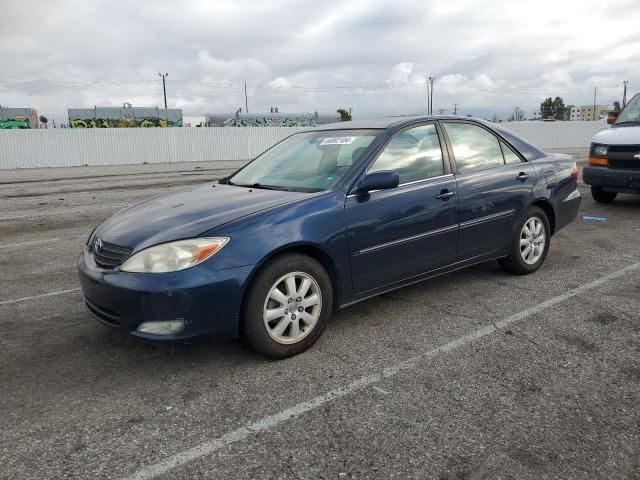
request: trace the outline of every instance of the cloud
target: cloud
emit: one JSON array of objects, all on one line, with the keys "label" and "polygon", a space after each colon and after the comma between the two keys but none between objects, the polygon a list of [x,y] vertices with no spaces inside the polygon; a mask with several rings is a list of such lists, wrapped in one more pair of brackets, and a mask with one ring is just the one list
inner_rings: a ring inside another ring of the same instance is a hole
[{"label": "cloud", "polygon": [[291,82],[284,77],[277,77],[267,83],[267,87],[279,90],[290,90],[292,86]]},{"label": "cloud", "polygon": [[393,67],[388,77],[385,81],[390,86],[406,84],[408,81],[413,69],[413,62],[401,62]]},{"label": "cloud", "polygon": [[568,104],[591,104],[594,86],[598,87],[598,100],[608,104],[622,96],[622,80],[630,80],[631,94],[640,89],[640,32],[636,27],[640,4],[633,0],[565,2],[542,0],[535,2],[484,1],[480,9],[475,0],[396,0],[326,0],[319,5],[290,0],[233,0],[164,2],[119,0],[63,1],[7,2],[0,17],[0,56],[3,70],[0,79],[0,104],[10,106],[32,106],[48,116],[64,121],[66,108],[129,103],[140,105],[162,105],[162,85],[157,72],[169,72],[167,91],[169,106],[180,107],[191,117],[215,110],[233,111],[244,105],[244,84],[246,80],[250,111],[269,111],[269,106],[278,106],[281,111],[334,111],[339,107],[352,107],[355,118],[385,114],[422,113],[426,111],[426,77],[435,75],[434,108],[450,112],[457,103],[459,112],[491,117],[493,112],[509,114],[515,105],[532,112],[545,97],[560,95]]}]

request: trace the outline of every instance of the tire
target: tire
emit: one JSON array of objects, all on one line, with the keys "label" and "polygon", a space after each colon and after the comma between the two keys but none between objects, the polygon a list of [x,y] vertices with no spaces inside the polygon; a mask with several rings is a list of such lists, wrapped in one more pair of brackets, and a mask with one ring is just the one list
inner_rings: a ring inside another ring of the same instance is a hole
[{"label": "tire", "polygon": [[[275,257],[262,267],[249,286],[241,314],[241,339],[258,353],[271,358],[281,359],[301,353],[311,347],[321,335],[332,312],[333,300],[333,292],[331,279],[320,263],[308,256],[296,253],[290,253]],[[291,287],[296,291],[295,295],[290,293]]]},{"label": "tire", "polygon": [[614,201],[617,195],[617,192],[612,192],[604,191],[601,187],[593,186],[591,188],[591,193],[594,200],[599,203],[610,203]]},{"label": "tire", "polygon": [[[509,255],[503,258],[498,261],[501,267],[507,272],[520,275],[529,274],[538,270],[545,260],[547,255],[550,243],[550,225],[546,214],[540,207],[530,207],[525,216],[519,223],[515,230]],[[538,225],[540,229],[538,234],[529,235],[527,232],[538,227]],[[543,243],[540,251],[541,239]]]}]

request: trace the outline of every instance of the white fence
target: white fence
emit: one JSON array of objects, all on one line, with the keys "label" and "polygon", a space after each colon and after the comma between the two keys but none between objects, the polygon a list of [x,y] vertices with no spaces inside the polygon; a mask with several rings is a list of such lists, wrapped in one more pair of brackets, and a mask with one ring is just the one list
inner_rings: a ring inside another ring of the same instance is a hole
[{"label": "white fence", "polygon": [[112,165],[216,160],[246,160],[254,157],[261,152],[287,136],[304,128],[278,127],[214,128],[80,129],[17,130],[0,130],[0,169],[16,168],[59,167],[85,165]]},{"label": "white fence", "polygon": [[532,143],[542,149],[567,148],[588,148],[592,137],[597,133],[608,128],[606,120],[592,122],[571,121],[551,122],[509,122],[498,124],[511,131]]},{"label": "white fence", "polygon": [[[70,129],[26,130],[0,130],[0,169],[17,168],[58,167],[84,165],[110,165],[217,160],[247,160],[289,135],[304,128],[288,127],[275,127],[229,128],[160,128],[138,129]],[[605,122],[510,122],[499,124],[544,149],[583,147],[588,147],[592,135],[608,127]]]}]

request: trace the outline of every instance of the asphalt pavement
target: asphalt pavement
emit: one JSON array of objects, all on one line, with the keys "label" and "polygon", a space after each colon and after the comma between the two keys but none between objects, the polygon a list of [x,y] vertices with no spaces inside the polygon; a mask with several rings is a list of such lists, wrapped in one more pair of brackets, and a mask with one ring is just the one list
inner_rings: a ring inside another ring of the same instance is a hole
[{"label": "asphalt pavement", "polygon": [[611,205],[595,205],[584,185],[580,217],[553,238],[546,264],[532,276],[511,276],[490,262],[380,296],[337,312],[319,342],[309,351],[284,361],[265,360],[234,341],[206,340],[164,348],[116,335],[84,312],[76,274],[76,259],[93,227],[118,210],[154,195],[222,177],[241,164],[234,162],[207,162],[185,164],[0,171],[0,478],[183,479],[367,479],[621,479],[640,478],[640,196],[622,195]]}]

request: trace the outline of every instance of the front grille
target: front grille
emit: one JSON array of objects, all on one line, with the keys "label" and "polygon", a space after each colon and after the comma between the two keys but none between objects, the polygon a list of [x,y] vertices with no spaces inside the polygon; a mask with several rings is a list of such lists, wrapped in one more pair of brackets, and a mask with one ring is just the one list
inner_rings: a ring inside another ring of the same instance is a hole
[{"label": "front grille", "polygon": [[640,145],[611,145],[608,149],[608,163],[611,168],[640,170],[640,159],[633,158],[640,153]]},{"label": "front grille", "polygon": [[640,160],[636,159],[628,159],[614,158],[610,158],[608,163],[611,168],[624,169],[633,169],[640,170]]},{"label": "front grille", "polygon": [[609,152],[622,153],[629,153],[633,155],[634,155],[640,152],[640,145],[611,145],[607,148]]},{"label": "front grille", "polygon": [[132,251],[132,248],[117,245],[102,241],[102,245],[99,251],[96,251],[92,245],[91,250],[96,264],[104,268],[114,268],[120,265],[128,258]]},{"label": "front grille", "polygon": [[95,318],[101,322],[113,327],[117,327],[120,323],[121,314],[113,310],[97,305],[89,300],[85,295],[84,298],[85,305],[87,309]]}]

